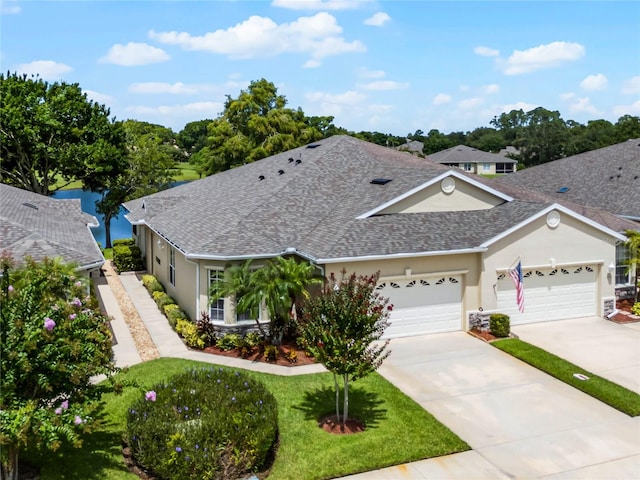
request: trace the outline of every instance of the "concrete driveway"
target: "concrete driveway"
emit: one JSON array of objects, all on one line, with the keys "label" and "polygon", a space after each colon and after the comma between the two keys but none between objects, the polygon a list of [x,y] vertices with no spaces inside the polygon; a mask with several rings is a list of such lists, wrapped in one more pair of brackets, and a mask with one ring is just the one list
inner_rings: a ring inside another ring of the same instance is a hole
[{"label": "concrete driveway", "polygon": [[583,318],[551,322],[539,323],[513,327],[512,331],[523,340],[557,355],[591,372],[632,390],[640,395],[640,323],[619,324],[596,317]]},{"label": "concrete driveway", "polygon": [[474,451],[365,474],[361,478],[515,478],[640,479],[640,417],[632,418],[568,386],[465,333],[458,332],[392,340],[391,344],[392,354],[379,370],[381,374],[420,404],[470,445]]}]

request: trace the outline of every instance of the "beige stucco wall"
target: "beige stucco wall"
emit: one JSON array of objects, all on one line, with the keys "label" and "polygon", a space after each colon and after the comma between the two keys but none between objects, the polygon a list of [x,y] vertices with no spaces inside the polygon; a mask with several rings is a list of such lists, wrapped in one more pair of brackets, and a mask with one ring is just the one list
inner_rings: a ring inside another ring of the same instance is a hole
[{"label": "beige stucco wall", "polygon": [[599,283],[597,313],[601,316],[603,299],[614,297],[614,280],[607,270],[608,265],[615,262],[615,239],[603,232],[579,221],[566,214],[560,212],[560,223],[555,229],[546,225],[546,216],[543,216],[490,246],[489,251],[483,254],[483,280],[480,295],[480,302],[485,311],[496,309],[496,294],[494,287],[498,271],[503,271],[513,265],[517,258],[521,259],[523,269],[534,267],[552,268],[552,260],[556,266],[590,265],[596,270]]},{"label": "beige stucco wall", "polygon": [[396,213],[410,213],[429,212],[448,211],[481,210],[491,208],[504,202],[505,201],[460,179],[451,177],[455,182],[455,188],[453,192],[447,194],[443,192],[439,182],[429,186],[422,190],[383,210],[381,213],[385,214]]}]

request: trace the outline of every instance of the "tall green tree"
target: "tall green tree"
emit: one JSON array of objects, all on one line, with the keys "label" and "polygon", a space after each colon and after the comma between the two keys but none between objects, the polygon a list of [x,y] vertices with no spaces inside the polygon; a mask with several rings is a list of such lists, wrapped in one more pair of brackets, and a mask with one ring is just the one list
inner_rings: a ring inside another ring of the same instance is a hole
[{"label": "tall green tree", "polygon": [[308,118],[300,108],[296,109],[286,108],[287,100],[283,95],[279,95],[274,84],[264,79],[251,82],[247,90],[242,90],[237,98],[227,97],[222,115],[211,122],[208,126],[206,146],[190,159],[206,175],[216,173],[237,166],[255,161],[323,138],[323,130],[330,131],[328,120],[317,117]]},{"label": "tall green tree", "polygon": [[[369,275],[348,274],[343,270],[339,279],[332,273],[319,294],[310,298],[304,305],[302,318],[298,321],[298,328],[305,346],[321,364],[334,375],[337,420],[345,423],[349,417],[349,388],[350,384],[376,370],[389,355],[388,341],[379,342],[389,324],[389,316],[392,306],[376,290],[379,274]],[[342,382],[343,402],[342,416],[340,412],[340,389],[339,378]]]},{"label": "tall green tree", "polygon": [[92,188],[101,184],[106,177],[120,174],[124,152],[124,135],[121,129],[109,119],[109,109],[88,99],[78,84],[61,82],[49,83],[37,77],[7,73],[0,75],[0,143],[1,147],[0,181],[37,193],[47,195],[74,180],[81,180],[86,188]]},{"label": "tall green tree", "polygon": [[175,160],[173,153],[172,137],[164,127],[131,120],[127,120],[123,125],[123,129],[126,135],[128,151],[124,159],[124,167],[115,175],[108,176],[101,184],[95,186],[94,191],[101,193],[101,198],[96,203],[96,211],[103,216],[104,220],[106,241],[105,248],[111,248],[111,237],[110,226],[111,220],[118,217],[122,203],[137,198],[169,188],[174,174]]},{"label": "tall green tree", "polygon": [[26,446],[56,450],[65,440],[75,446],[80,446],[82,432],[88,431],[94,421],[93,413],[99,395],[104,388],[91,381],[92,377],[103,374],[108,376],[115,370],[111,361],[111,338],[107,319],[100,311],[95,300],[88,295],[88,284],[74,273],[74,266],[52,259],[37,262],[27,259],[24,265],[16,267],[9,257],[2,255],[0,259],[0,362],[2,374],[0,380],[0,445],[1,479],[17,480],[19,455]]}]

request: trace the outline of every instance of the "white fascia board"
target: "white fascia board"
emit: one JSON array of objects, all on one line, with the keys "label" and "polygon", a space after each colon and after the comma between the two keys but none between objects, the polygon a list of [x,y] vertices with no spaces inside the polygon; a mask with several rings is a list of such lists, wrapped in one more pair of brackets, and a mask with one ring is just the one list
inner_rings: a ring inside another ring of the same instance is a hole
[{"label": "white fascia board", "polygon": [[190,260],[205,260],[228,261],[234,261],[254,259],[266,259],[280,257],[284,255],[295,255],[303,258],[314,264],[317,263],[317,259],[310,255],[290,247],[279,252],[243,255],[228,255],[226,256],[222,255],[200,254],[196,253],[190,254],[185,254],[185,257]]},{"label": "white fascia board", "polygon": [[516,225],[508,229],[480,245],[482,247],[488,248],[489,246],[502,239],[510,235],[516,231],[547,214],[551,211],[557,210],[567,215],[623,242],[627,239],[625,236],[579,214],[557,203],[554,203]]},{"label": "white fascia board", "polygon": [[323,258],[316,259],[318,263],[325,264],[368,261],[377,260],[388,260],[408,258],[426,257],[435,256],[452,255],[472,253],[482,253],[487,251],[487,248],[468,248],[470,249],[448,250],[440,251],[399,253],[395,254],[379,255],[373,255],[353,257]]},{"label": "white fascia board", "polygon": [[470,184],[505,201],[509,202],[513,200],[513,198],[505,194],[483,184],[454,170],[449,170],[426,182],[383,204],[371,210],[360,215],[355,219],[365,219],[393,205],[438,182],[447,177],[452,176],[460,180]]}]

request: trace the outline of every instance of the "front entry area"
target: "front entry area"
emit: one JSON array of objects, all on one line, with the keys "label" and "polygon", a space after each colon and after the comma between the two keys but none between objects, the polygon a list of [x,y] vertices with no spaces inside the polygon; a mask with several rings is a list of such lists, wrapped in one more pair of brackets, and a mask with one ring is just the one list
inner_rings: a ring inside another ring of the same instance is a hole
[{"label": "front entry area", "polygon": [[552,269],[531,269],[523,268],[524,301],[525,305],[524,313],[520,313],[517,308],[515,287],[511,278],[505,273],[498,274],[497,287],[497,311],[510,315],[511,325],[519,325],[531,323],[584,317],[596,315],[597,311],[597,284],[596,277],[597,265],[577,265],[560,267]]},{"label": "front entry area", "polygon": [[393,309],[390,316],[391,324],[386,331],[384,338],[392,338],[462,330],[462,280],[460,276],[443,275],[408,279],[381,280],[377,288],[377,292],[390,299]]}]

